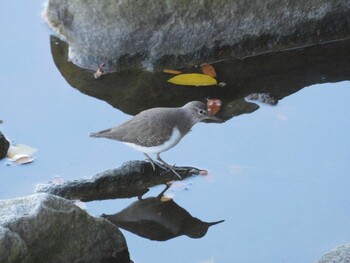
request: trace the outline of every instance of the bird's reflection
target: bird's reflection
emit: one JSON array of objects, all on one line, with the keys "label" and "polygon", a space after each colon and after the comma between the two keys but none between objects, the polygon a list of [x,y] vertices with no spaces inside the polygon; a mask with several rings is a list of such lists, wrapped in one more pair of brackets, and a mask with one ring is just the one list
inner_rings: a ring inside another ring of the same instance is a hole
[{"label": "bird's reflection", "polygon": [[119,227],[123,229],[127,230],[140,236],[152,240],[164,241],[182,235],[186,235],[192,238],[201,238],[206,234],[210,226],[223,222],[224,220],[208,223],[194,217],[188,212],[177,204],[172,199],[164,200],[162,199],[164,192],[170,187],[168,186],[156,197],[152,197],[144,199],[140,199],[129,206],[120,212],[112,215],[101,215]]}]

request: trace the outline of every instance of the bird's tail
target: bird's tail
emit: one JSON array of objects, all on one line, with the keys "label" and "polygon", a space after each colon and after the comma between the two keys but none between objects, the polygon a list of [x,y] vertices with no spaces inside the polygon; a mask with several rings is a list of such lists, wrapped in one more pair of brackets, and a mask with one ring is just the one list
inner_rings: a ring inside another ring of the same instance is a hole
[{"label": "bird's tail", "polygon": [[98,138],[99,137],[106,137],[106,135],[112,130],[110,129],[105,129],[107,130],[103,130],[95,133],[90,133],[90,137]]}]

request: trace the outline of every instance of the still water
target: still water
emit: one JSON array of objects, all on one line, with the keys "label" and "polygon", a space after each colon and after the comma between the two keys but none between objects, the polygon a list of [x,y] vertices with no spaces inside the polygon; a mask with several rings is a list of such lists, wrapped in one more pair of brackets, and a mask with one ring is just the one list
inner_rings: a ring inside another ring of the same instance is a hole
[{"label": "still water", "polygon": [[[327,81],[327,72],[319,72],[323,84],[305,84],[300,91],[283,97],[276,106],[261,104],[259,109],[250,114],[237,115],[223,124],[199,124],[174,148],[162,155],[170,163],[192,166],[208,170],[208,175],[190,178],[168,190],[177,204],[185,209],[193,216],[207,222],[226,220],[224,222],[211,227],[203,238],[197,239],[182,236],[163,242],[149,240],[123,230],[129,247],[131,257],[136,263],[169,262],[209,263],[218,262],[314,262],[334,246],[349,242],[350,216],[349,168],[350,154],[350,114],[347,108],[350,95],[349,75]],[[7,160],[0,161],[0,199],[33,194],[37,183],[46,183],[56,176],[69,180],[87,178],[111,168],[117,168],[125,161],[143,159],[143,155],[120,143],[89,138],[88,133],[113,126],[127,120],[130,116],[111,106],[112,102],[106,102],[83,94],[69,85],[56,66],[51,55],[50,31],[40,19],[41,6],[22,0],[20,11],[14,3],[7,3],[7,8],[1,6],[0,25],[0,40],[2,64],[0,72],[0,119],[4,121],[0,129],[13,144],[23,143],[37,148],[36,159],[33,163],[21,166],[6,166]],[[86,203],[87,210],[91,215],[112,214],[123,209],[137,199],[131,199],[98,201]],[[165,187],[157,185],[145,197],[157,196]],[[289,86],[288,71],[283,84]],[[134,98],[127,98],[129,105]],[[298,78],[291,73],[290,79]]]}]

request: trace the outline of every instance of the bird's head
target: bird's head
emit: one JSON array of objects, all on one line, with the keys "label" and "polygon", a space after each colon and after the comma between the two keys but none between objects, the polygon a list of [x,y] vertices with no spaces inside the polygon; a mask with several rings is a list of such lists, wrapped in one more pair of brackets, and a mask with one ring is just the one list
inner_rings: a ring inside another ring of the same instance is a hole
[{"label": "bird's head", "polygon": [[208,122],[212,122],[221,123],[224,121],[210,114],[207,109],[207,105],[205,103],[198,101],[191,101],[183,106],[184,109],[190,114],[193,124],[203,121]]}]

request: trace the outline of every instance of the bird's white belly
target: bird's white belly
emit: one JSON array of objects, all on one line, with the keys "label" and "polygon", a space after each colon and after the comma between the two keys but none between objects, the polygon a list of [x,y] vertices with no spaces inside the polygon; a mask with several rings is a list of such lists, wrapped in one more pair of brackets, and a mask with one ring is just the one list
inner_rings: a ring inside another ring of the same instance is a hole
[{"label": "bird's white belly", "polygon": [[174,127],[172,134],[168,141],[160,145],[156,146],[149,147],[137,145],[132,143],[127,142],[123,142],[123,143],[136,150],[147,154],[155,154],[163,152],[171,148],[177,144],[181,139],[181,134],[178,128],[176,127]]}]

